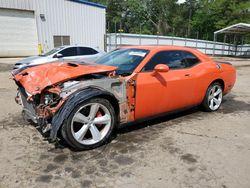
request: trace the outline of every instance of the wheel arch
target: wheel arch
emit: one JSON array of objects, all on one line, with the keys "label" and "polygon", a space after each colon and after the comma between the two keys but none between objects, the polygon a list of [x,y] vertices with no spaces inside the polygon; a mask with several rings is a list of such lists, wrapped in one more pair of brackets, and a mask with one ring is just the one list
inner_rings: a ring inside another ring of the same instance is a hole
[{"label": "wheel arch", "polygon": [[208,87],[213,84],[217,82],[221,84],[223,92],[225,88],[225,83],[223,79],[219,78],[217,79],[216,79],[210,83]]},{"label": "wheel arch", "polygon": [[119,119],[120,110],[119,103],[115,96],[112,94],[106,95],[108,94],[101,94],[99,95],[92,98],[94,98],[98,97],[99,98],[103,98],[109,101],[113,107],[115,111],[115,112]]},{"label": "wheel arch", "polygon": [[216,109],[210,109],[208,99],[207,99],[209,94],[208,92],[210,87],[213,86],[214,83],[219,83],[221,85],[222,89],[222,94],[225,88],[225,84],[223,79],[219,78],[218,79],[214,79],[208,86],[206,92],[200,105],[200,106],[204,111],[209,112],[214,111],[219,109],[219,107]]},{"label": "wheel arch", "polygon": [[224,80],[220,78],[216,78],[218,79],[214,79],[211,83],[210,81],[210,85],[209,83],[208,85],[205,89],[204,87],[205,90],[204,95],[202,97],[202,101],[200,102],[204,101],[206,94],[208,88],[213,84],[217,82],[221,84],[222,85],[222,89],[224,93],[225,85]]},{"label": "wheel arch", "polygon": [[105,90],[104,90],[97,88],[92,87],[88,87],[78,91],[74,93],[65,101],[63,106],[60,109],[54,116],[52,119],[51,125],[50,140],[52,141],[56,140],[57,134],[64,122],[70,115],[73,110],[78,104],[94,98],[103,98],[109,101],[113,107],[119,121],[119,115],[120,111],[119,107],[119,103],[115,96],[111,93]]}]

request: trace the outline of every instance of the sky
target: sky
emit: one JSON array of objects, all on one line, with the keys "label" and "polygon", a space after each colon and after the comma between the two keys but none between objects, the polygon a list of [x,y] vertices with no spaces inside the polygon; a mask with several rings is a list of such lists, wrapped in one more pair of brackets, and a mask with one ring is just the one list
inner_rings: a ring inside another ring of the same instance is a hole
[{"label": "sky", "polygon": [[182,3],[186,1],[184,0],[178,0],[178,3]]}]

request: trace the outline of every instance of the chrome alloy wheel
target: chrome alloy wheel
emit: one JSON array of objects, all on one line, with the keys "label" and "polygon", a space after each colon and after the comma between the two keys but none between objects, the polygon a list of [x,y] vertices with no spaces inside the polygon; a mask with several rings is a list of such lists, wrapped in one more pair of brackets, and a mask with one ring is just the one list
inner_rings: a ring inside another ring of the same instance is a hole
[{"label": "chrome alloy wheel", "polygon": [[211,89],[209,93],[208,101],[209,107],[210,109],[214,111],[218,109],[220,107],[222,100],[223,95],[222,94],[222,88],[218,85],[214,85]]},{"label": "chrome alloy wheel", "polygon": [[71,132],[75,140],[80,143],[86,145],[90,145],[95,144],[99,142],[106,136],[109,131],[111,127],[111,123],[112,123],[110,111],[103,105],[99,103],[88,103],[80,108],[74,115],[71,122]]}]

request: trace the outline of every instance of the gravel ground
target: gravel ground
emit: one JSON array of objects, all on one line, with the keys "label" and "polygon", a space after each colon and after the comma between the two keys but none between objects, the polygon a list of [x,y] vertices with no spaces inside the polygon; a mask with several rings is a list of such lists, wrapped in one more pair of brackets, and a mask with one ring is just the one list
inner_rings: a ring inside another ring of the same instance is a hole
[{"label": "gravel ground", "polygon": [[0,187],[40,187],[116,187],[125,188],[132,187],[161,188],[169,187],[173,188],[186,187],[211,187],[232,188],[237,187],[246,188],[250,187],[250,98],[250,60],[217,58],[221,60],[229,60],[237,65],[237,82],[232,92],[225,97],[221,109],[214,113],[205,113],[196,108],[183,112],[138,124],[125,127],[121,129],[111,143],[95,150],[80,152],[72,151],[66,147],[48,143],[41,135],[35,127],[23,121],[20,107],[16,105],[13,99],[16,93],[16,88],[7,71],[12,67],[0,62],[0,183]]}]

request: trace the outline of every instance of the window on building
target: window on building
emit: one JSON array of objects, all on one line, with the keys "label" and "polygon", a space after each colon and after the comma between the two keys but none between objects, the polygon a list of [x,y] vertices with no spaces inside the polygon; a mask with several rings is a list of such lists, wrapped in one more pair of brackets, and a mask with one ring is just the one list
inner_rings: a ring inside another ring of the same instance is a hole
[{"label": "window on building", "polygon": [[93,55],[99,53],[97,51],[91,48],[87,47],[78,47],[78,55]]},{"label": "window on building", "polygon": [[65,45],[70,45],[70,36],[55,36],[53,37],[54,41],[54,47],[57,47]]}]

